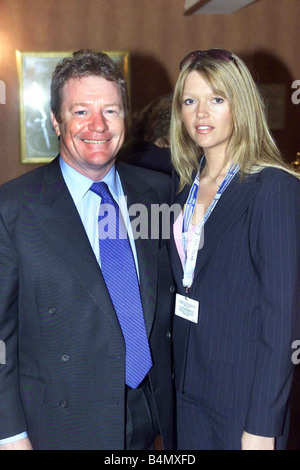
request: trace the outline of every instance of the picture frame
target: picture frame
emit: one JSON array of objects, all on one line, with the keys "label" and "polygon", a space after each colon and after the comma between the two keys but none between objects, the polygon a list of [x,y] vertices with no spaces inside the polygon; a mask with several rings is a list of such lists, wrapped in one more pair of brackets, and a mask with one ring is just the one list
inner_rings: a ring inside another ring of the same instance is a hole
[{"label": "picture frame", "polygon": [[[20,145],[21,163],[28,164],[37,164],[50,162],[59,152],[59,142],[53,130],[50,115],[50,87],[52,74],[56,66],[60,60],[72,54],[72,51],[43,52],[24,52],[16,51],[17,64],[19,81],[19,104],[20,126]],[[103,51],[109,55],[120,68],[127,82],[130,93],[130,54],[126,51]]]}]

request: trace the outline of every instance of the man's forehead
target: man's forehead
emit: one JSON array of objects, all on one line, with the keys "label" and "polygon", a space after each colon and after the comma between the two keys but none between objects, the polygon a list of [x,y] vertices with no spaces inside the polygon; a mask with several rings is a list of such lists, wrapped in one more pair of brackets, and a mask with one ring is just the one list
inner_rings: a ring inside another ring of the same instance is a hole
[{"label": "man's forehead", "polygon": [[91,75],[93,76],[86,76],[82,77],[70,78],[64,85],[62,91],[62,97],[65,98],[71,97],[76,95],[86,97],[94,97],[96,96],[100,98],[110,97],[114,97],[114,101],[122,102],[121,94],[119,89],[117,83],[107,80],[103,77],[97,76]]}]

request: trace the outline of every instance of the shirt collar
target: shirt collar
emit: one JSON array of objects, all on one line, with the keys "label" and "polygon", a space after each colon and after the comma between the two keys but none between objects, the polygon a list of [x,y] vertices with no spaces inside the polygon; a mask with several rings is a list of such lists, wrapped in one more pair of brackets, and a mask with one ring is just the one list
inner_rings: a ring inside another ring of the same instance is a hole
[{"label": "shirt collar", "polygon": [[[76,206],[86,194],[89,190],[94,181],[88,178],[73,168],[63,160],[64,159],[60,156],[59,160],[62,173],[63,177],[71,195],[74,201]],[[114,198],[118,201],[119,197],[119,188],[117,180],[117,174],[115,164],[101,181],[105,182],[108,186]]]}]

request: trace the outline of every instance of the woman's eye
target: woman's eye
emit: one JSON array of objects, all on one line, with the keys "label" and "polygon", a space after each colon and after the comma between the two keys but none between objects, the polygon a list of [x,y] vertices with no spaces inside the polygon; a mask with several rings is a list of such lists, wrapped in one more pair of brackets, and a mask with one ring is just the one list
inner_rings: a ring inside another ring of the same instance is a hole
[{"label": "woman's eye", "polygon": [[194,100],[189,98],[187,99],[185,99],[184,102],[185,105],[189,105],[194,103]]},{"label": "woman's eye", "polygon": [[220,97],[215,97],[213,100],[213,102],[219,104],[219,103],[223,103],[224,101],[224,99]]}]

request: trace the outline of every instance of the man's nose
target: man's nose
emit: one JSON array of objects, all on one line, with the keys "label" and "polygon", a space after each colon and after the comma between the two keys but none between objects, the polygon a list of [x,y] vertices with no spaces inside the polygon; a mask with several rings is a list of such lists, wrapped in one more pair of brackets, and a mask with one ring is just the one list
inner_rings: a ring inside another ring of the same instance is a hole
[{"label": "man's nose", "polygon": [[107,131],[108,129],[108,125],[106,120],[102,113],[93,113],[91,116],[89,124],[89,130],[94,131],[101,133]]}]

